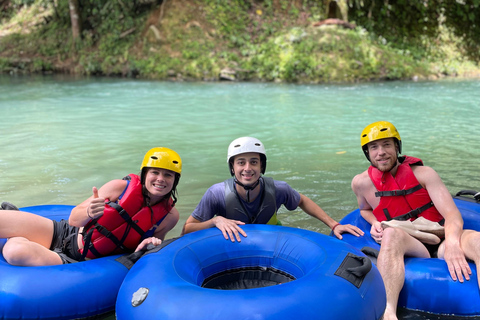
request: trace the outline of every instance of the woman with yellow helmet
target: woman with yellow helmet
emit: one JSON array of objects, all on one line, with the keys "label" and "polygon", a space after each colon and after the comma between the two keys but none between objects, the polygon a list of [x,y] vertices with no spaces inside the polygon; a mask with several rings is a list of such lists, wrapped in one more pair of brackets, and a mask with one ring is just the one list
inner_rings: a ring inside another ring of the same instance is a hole
[{"label": "woman with yellow helmet", "polygon": [[179,220],[178,210],[174,207],[177,197],[176,187],[181,174],[182,164],[180,156],[171,149],[160,147],[149,150],[144,157],[139,175],[131,174],[122,179],[117,179],[106,183],[99,189],[93,187],[91,196],[72,210],[68,221],[53,221],[47,218],[21,211],[0,210],[0,238],[9,238],[3,249],[3,256],[11,265],[34,266],[64,264],[120,253],[139,251],[149,244],[158,245]]}]

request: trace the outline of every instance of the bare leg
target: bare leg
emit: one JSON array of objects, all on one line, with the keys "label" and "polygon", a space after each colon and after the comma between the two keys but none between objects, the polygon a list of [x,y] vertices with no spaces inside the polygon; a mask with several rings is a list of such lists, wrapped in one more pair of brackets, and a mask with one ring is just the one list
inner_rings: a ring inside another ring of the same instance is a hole
[{"label": "bare leg", "polygon": [[49,248],[51,244],[53,233],[53,223],[50,219],[26,212],[6,210],[0,210],[0,238],[24,237],[29,240],[37,243],[47,248]]},{"label": "bare leg", "polygon": [[387,304],[383,320],[398,320],[396,314],[399,294],[404,285],[405,277],[404,255],[420,257],[430,257],[428,251],[423,244],[409,235],[405,231],[395,228],[388,228],[384,230],[380,251],[377,262],[378,269],[383,279],[386,291],[387,299]]},{"label": "bare leg", "polygon": [[4,246],[3,251],[4,258],[9,264],[19,266],[41,266],[62,264],[62,260],[58,254],[39,244],[22,237],[15,237],[9,239]]},{"label": "bare leg", "polygon": [[[472,230],[464,230],[462,234],[461,241],[461,247],[464,252],[466,257],[474,262],[476,266],[477,272],[477,280],[480,287],[480,232]],[[444,249],[442,253],[444,253]]]},{"label": "bare leg", "polygon": [[0,238],[10,238],[3,247],[2,253],[7,262],[14,265],[31,266],[61,264],[62,262],[59,256],[55,253],[49,250],[52,241],[53,233],[53,223],[50,219],[29,213],[20,211],[0,210]]}]

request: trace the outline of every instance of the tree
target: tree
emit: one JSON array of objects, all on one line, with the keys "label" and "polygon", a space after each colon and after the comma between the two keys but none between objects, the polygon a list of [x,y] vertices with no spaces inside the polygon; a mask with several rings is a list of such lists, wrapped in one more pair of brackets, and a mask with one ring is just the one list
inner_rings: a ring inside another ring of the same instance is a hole
[{"label": "tree", "polygon": [[81,35],[82,29],[82,25],[80,15],[78,0],[68,0],[71,21],[72,31],[73,41],[75,42],[79,40]]}]

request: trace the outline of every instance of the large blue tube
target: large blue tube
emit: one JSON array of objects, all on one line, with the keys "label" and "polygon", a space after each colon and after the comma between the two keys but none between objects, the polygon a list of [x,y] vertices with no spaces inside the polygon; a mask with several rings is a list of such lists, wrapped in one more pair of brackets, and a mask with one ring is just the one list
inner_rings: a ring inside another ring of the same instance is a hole
[{"label": "large blue tube", "polygon": [[[361,319],[369,320],[380,319],[384,311],[386,302],[385,291],[379,272],[361,252],[344,242],[312,231],[271,225],[242,225],[248,236],[239,243],[226,240],[217,228],[198,231],[179,238],[158,252],[145,255],[132,268],[121,286],[116,305],[117,319],[260,319]],[[206,280],[230,270],[249,270],[253,268],[276,271],[291,276],[297,280],[265,287],[240,290],[224,290],[201,287]],[[364,270],[359,283],[354,284],[340,275],[353,276],[341,266],[351,257],[356,261],[368,260],[369,266],[361,266]]]},{"label": "large blue tube", "polygon": [[[128,270],[127,268],[115,260],[119,256],[113,256],[82,262],[65,265],[34,267],[21,267],[9,265],[0,253],[0,319],[73,319],[84,318],[113,311],[118,290]],[[45,205],[22,208],[21,210],[41,215],[56,220],[67,219],[73,206],[59,205]]]}]

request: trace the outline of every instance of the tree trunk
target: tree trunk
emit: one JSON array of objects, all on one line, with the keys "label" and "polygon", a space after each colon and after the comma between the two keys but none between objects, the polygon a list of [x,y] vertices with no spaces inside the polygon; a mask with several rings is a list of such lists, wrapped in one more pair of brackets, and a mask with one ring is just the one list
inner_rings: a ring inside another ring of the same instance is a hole
[{"label": "tree trunk", "polygon": [[71,20],[72,30],[72,34],[74,42],[75,42],[80,39],[81,31],[81,27],[80,14],[79,9],[78,0],[68,0],[69,4],[69,8]]}]

